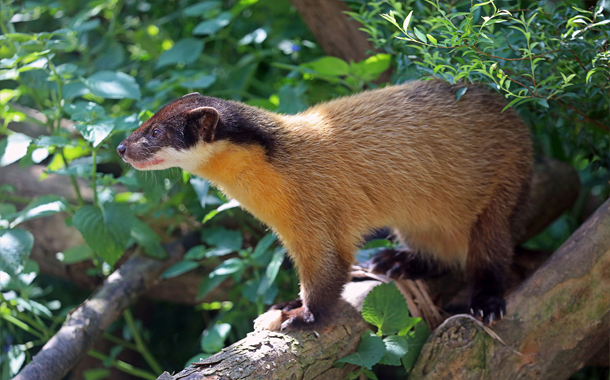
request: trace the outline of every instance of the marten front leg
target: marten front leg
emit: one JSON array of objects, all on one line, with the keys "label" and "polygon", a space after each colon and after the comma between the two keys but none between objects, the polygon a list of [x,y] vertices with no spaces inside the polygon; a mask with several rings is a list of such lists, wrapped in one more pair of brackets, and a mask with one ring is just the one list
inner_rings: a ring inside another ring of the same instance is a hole
[{"label": "marten front leg", "polygon": [[371,271],[385,274],[394,279],[417,279],[438,277],[446,273],[446,269],[433,259],[424,258],[418,254],[405,247],[394,249],[385,249],[375,254],[371,261]]},{"label": "marten front leg", "polygon": [[296,300],[282,303],[271,307],[269,311],[255,319],[255,328],[259,329],[288,331],[320,329],[328,325],[340,298],[344,286],[348,279],[351,262],[342,257],[337,253],[327,253],[321,258],[293,255],[297,267],[299,271],[301,284],[300,298]]}]

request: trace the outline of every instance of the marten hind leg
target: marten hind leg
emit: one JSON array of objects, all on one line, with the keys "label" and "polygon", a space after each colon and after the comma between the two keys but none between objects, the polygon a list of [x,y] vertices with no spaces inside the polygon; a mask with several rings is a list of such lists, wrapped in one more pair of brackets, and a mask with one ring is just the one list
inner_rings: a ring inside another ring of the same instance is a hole
[{"label": "marten hind leg", "polygon": [[443,265],[433,258],[429,257],[424,257],[420,254],[413,251],[407,247],[399,247],[395,249],[385,249],[375,254],[371,260],[371,271],[378,273],[382,273],[394,279],[422,279],[439,277],[447,273],[447,269]]},{"label": "marten hind leg", "polygon": [[392,232],[401,245],[395,249],[385,249],[375,254],[371,260],[370,268],[373,272],[385,274],[394,279],[420,279],[440,277],[448,272],[446,267],[441,263],[432,255],[426,255],[422,254],[411,247],[410,241],[408,233],[397,228]]},{"label": "marten hind leg", "polygon": [[352,253],[341,255],[336,252],[324,254],[324,259],[314,264],[315,260],[303,263],[302,260],[307,260],[306,256],[301,256],[297,253],[293,255],[297,267],[299,271],[301,285],[300,298],[292,301],[282,303],[271,307],[269,311],[258,317],[255,323],[255,328],[259,329],[289,331],[300,330],[311,330],[328,326],[340,298],[344,285],[348,282],[351,262]]},{"label": "marten hind leg", "polygon": [[480,215],[471,230],[468,255],[466,265],[467,276],[471,286],[469,301],[469,307],[472,314],[482,319],[484,323],[490,324],[497,320],[502,319],[506,312],[504,296],[506,289],[507,272],[511,262],[513,253],[509,219],[510,212],[505,202],[496,197]]}]

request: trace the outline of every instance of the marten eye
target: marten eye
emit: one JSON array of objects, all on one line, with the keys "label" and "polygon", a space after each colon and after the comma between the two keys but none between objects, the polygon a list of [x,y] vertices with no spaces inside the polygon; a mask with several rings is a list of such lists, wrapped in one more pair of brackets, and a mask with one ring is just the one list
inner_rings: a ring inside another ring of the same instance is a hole
[{"label": "marten eye", "polygon": [[154,138],[158,138],[162,134],[161,130],[157,129],[155,129],[151,132],[151,136]]}]

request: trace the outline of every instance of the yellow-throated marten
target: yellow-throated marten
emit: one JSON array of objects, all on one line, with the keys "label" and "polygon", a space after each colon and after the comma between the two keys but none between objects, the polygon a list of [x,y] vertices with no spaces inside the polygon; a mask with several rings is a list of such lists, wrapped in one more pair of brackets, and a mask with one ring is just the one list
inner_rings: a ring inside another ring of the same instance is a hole
[{"label": "yellow-throated marten", "polygon": [[283,304],[257,322],[260,328],[289,330],[318,328],[326,324],[347,280],[354,253],[367,232],[385,226],[393,228],[404,247],[379,253],[373,260],[374,269],[397,277],[420,278],[437,274],[444,268],[458,266],[465,268],[471,287],[470,311],[488,323],[503,316],[506,271],[511,260],[514,234],[528,194],[532,156],[529,131],[513,110],[502,111],[506,103],[498,96],[472,84],[460,100],[456,102],[456,91],[461,87],[434,80],[413,82],[370,91],[320,104],[296,115],[280,115],[240,103],[194,94],[186,95],[166,105],[117,147],[124,160],[140,171],[179,167],[209,180],[277,233],[298,268],[301,284],[300,300]]}]

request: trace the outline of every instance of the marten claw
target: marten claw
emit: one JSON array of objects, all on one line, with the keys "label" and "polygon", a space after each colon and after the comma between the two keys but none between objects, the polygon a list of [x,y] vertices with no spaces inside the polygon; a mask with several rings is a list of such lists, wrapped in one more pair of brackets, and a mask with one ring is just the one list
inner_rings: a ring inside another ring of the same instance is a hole
[{"label": "marten claw", "polygon": [[505,311],[505,302],[502,297],[492,296],[481,296],[474,299],[470,311],[472,315],[480,319],[484,324],[489,325],[493,324],[496,320],[496,316],[500,316],[499,320],[503,319]]}]

